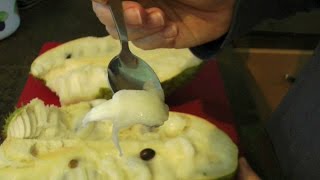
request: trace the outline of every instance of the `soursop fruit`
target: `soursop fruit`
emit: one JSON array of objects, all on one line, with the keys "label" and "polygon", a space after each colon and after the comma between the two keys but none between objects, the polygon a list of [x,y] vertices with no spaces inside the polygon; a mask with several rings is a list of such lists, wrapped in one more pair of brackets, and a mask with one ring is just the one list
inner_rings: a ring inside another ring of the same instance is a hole
[{"label": "soursop fruit", "polygon": [[[0,179],[11,180],[40,180],[44,179],[65,180],[121,180],[125,179],[136,180],[149,180],[153,179],[162,180],[170,179],[174,180],[227,179],[233,178],[237,168],[238,149],[228,135],[209,122],[199,117],[184,113],[170,112],[168,120],[160,127],[147,127],[138,124],[120,131],[119,140],[124,153],[121,157],[112,140],[112,125],[109,121],[93,122],[82,128],[78,128],[88,111],[107,101],[102,99],[61,107],[46,105],[39,99],[34,99],[28,104],[18,109],[7,119],[6,138],[0,147]],[[107,108],[101,111],[108,111]]]},{"label": "soursop fruit", "polygon": [[[77,39],[63,44],[46,52],[35,59],[31,66],[31,74],[35,77],[44,81],[45,85],[59,96],[61,104],[65,105],[85,101],[102,98],[110,99],[112,95],[108,82],[106,68],[111,60],[120,50],[120,45],[118,41],[109,36],[105,37],[86,37]],[[188,49],[167,49],[143,50],[136,47],[130,42],[130,48],[132,52],[146,61],[153,69],[161,81],[165,94],[168,95],[176,89],[192,79],[201,66],[202,61],[191,53]]]}]

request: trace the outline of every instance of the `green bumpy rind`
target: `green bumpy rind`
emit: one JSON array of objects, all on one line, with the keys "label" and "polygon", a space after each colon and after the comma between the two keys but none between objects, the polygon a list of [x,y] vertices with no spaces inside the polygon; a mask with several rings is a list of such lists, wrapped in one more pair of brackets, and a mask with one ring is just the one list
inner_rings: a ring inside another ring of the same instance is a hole
[{"label": "green bumpy rind", "polygon": [[170,95],[176,90],[192,80],[201,68],[203,63],[199,64],[200,65],[190,67],[186,69],[174,77],[161,83],[163,89],[166,97]]},{"label": "green bumpy rind", "polygon": [[99,92],[96,98],[97,99],[103,98],[104,99],[111,99],[111,98],[113,94],[114,93],[110,90],[112,89],[106,88],[101,88],[100,87]]},{"label": "green bumpy rind", "polygon": [[1,135],[3,139],[5,139],[7,135],[7,133],[8,127],[11,121],[16,119],[15,117],[21,114],[19,113],[27,106],[23,106],[23,107],[15,109],[4,121],[5,121],[3,126],[2,129]]}]

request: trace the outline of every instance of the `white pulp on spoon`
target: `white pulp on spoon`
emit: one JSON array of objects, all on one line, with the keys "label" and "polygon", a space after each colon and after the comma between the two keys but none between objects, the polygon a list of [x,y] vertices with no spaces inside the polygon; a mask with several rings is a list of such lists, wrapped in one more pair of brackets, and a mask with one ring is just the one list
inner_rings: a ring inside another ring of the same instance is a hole
[{"label": "white pulp on spoon", "polygon": [[135,90],[120,90],[114,94],[112,99],[105,102],[95,107],[88,112],[83,120],[82,125],[84,126],[88,123],[94,121],[107,121],[109,120],[113,122],[112,139],[115,145],[119,151],[122,156],[122,152],[119,144],[118,135],[119,130],[121,129],[130,127],[136,124],[141,124],[149,127],[162,125],[168,118],[168,114],[169,108],[164,102],[163,96],[159,96],[159,94],[157,91]]}]

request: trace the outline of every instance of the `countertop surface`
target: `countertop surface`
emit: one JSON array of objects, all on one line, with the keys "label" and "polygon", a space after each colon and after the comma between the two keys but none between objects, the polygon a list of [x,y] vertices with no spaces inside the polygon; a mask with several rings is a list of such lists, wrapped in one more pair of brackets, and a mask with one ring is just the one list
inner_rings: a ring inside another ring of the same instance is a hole
[{"label": "countertop surface", "polygon": [[64,42],[81,37],[88,36],[103,36],[108,35],[103,26],[97,19],[92,9],[90,0],[79,1],[77,0],[70,0],[66,1],[62,0],[44,0],[31,8],[19,11],[21,19],[21,24],[17,31],[12,35],[5,39],[0,41],[0,116],[1,120],[5,117],[12,111],[25,83],[30,67],[31,62],[36,58],[42,46],[45,42]]}]

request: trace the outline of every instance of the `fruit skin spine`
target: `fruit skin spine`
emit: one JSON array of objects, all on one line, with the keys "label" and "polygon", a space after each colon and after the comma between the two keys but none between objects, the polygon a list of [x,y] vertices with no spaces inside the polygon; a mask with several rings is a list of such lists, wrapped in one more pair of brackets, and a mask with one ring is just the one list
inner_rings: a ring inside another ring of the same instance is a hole
[{"label": "fruit skin spine", "polygon": [[4,139],[7,137],[7,133],[8,127],[11,121],[17,118],[14,118],[19,115],[20,115],[20,114],[23,110],[23,109],[27,108],[24,106],[20,108],[15,108],[13,112],[9,114],[7,118],[4,119],[4,123],[2,127],[1,134],[1,138]]}]

